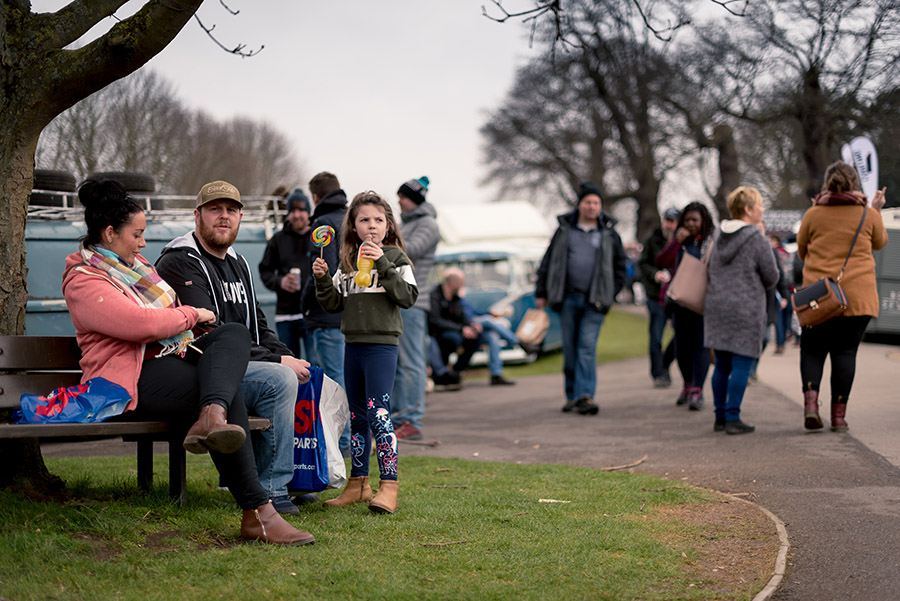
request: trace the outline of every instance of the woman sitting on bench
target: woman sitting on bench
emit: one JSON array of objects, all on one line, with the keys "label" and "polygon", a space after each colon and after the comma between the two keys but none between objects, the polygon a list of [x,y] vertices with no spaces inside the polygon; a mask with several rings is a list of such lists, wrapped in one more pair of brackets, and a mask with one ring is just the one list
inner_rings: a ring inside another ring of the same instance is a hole
[{"label": "woman sitting on bench", "polygon": [[146,221],[142,208],[117,181],[98,180],[82,183],[78,193],[85,210],[86,233],[77,252],[67,256],[63,282],[63,291],[82,354],[83,381],[99,376],[123,386],[132,396],[126,411],[129,419],[166,421],[187,431],[184,448],[193,453],[210,453],[218,472],[243,511],[241,534],[242,538],[282,544],[306,544],[314,542],[313,536],[292,527],[274,509],[258,479],[252,448],[247,433],[249,426],[247,411],[238,389],[249,359],[250,338],[248,330],[240,324],[225,324],[195,339],[192,329],[215,322],[216,316],[208,309],[180,306],[175,293],[140,254],[143,247]]}]

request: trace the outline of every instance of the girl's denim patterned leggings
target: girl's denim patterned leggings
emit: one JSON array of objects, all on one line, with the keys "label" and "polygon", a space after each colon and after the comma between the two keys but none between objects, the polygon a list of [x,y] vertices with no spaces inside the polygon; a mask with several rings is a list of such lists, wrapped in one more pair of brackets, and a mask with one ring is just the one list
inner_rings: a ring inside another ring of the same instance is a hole
[{"label": "girl's denim patterned leggings", "polygon": [[382,344],[347,344],[345,348],[344,377],[350,412],[351,452],[351,477],[367,476],[369,472],[369,461],[373,436],[375,443],[381,480],[397,480],[398,467],[397,440],[391,420],[390,409],[390,398],[397,364],[398,346]]}]

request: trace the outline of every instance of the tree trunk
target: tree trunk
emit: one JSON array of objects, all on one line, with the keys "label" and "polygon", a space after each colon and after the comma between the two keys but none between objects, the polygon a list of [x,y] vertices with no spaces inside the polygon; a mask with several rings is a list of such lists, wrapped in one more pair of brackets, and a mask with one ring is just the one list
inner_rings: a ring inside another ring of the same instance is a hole
[{"label": "tree trunk", "polygon": [[801,126],[802,140],[802,155],[807,173],[807,181],[806,190],[808,198],[813,198],[821,189],[827,164],[828,150],[826,141],[828,137],[826,130],[825,103],[819,80],[819,72],[815,67],[811,67],[803,76],[798,118]]},{"label": "tree trunk", "polygon": [[660,223],[659,219],[658,208],[659,181],[654,178],[650,178],[640,184],[634,196],[638,204],[637,225],[636,240],[644,240]]},{"label": "tree trunk", "polygon": [[739,160],[732,127],[728,125],[721,124],[714,127],[713,144],[718,153],[718,162],[720,177],[720,184],[714,197],[714,202],[720,219],[726,219],[730,217],[726,202],[728,194],[738,187],[740,181]]},{"label": "tree trunk", "polygon": [[[192,17],[203,0],[183,0],[176,4],[158,0],[147,0],[137,13],[116,23],[106,35],[78,49],[64,49],[96,23],[112,15],[123,2],[116,0],[94,1],[80,6],[73,3],[55,13],[34,14],[28,2],[0,2],[0,204],[0,334],[24,334],[27,293],[25,257],[25,232],[28,199],[33,179],[34,155],[40,132],[56,115],[108,84],[138,69],[165,47]],[[38,495],[51,493],[62,483],[45,469],[37,439],[0,442],[0,486],[17,485]]]}]

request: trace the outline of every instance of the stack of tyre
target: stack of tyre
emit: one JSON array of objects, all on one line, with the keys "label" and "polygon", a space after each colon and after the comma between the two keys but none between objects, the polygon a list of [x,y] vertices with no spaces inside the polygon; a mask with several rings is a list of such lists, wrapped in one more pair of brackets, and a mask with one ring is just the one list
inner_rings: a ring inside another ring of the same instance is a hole
[{"label": "stack of tyre", "polygon": [[[67,200],[67,206],[75,206],[77,197],[75,193],[78,183],[76,177],[69,172],[57,170],[35,169],[32,188],[39,192],[32,192],[29,203],[34,206],[47,206],[62,207]],[[105,179],[118,181],[125,187],[127,191],[137,196],[150,194],[156,191],[155,180],[151,175],[132,172],[96,172],[88,175],[85,180]],[[161,208],[155,199],[152,203],[152,208]],[[62,192],[68,194],[55,194],[51,192]]]}]

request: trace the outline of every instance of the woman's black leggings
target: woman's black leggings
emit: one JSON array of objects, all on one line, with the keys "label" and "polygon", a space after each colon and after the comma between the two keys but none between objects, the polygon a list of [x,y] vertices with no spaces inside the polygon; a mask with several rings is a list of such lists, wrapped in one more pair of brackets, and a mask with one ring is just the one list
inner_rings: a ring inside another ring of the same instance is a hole
[{"label": "woman's black leggings", "polygon": [[826,358],[830,353],[831,359],[831,403],[847,403],[855,375],[856,357],[858,348],[870,318],[869,316],[839,316],[811,328],[804,328],[801,337],[801,371],[803,391],[811,390],[819,391]]},{"label": "woman's black leggings", "polygon": [[703,316],[680,306],[674,305],[673,317],[675,352],[679,368],[686,386],[691,386],[703,388],[708,372],[710,364],[710,352],[704,345],[704,321]]},{"label": "woman's black leggings", "polygon": [[249,433],[248,413],[239,391],[239,386],[245,372],[249,358],[250,339],[248,330],[241,324],[224,324],[202,337],[193,344],[204,352],[196,364],[177,357],[169,356],[144,361],[138,385],[139,403],[129,418],[166,421],[186,432],[196,420],[202,406],[213,402],[226,406],[228,423],[239,425],[248,431],[246,442],[237,452],[231,454],[209,453],[222,479],[242,509],[253,509],[263,505],[269,500],[259,481]]}]

